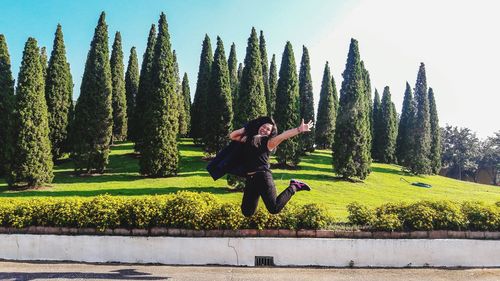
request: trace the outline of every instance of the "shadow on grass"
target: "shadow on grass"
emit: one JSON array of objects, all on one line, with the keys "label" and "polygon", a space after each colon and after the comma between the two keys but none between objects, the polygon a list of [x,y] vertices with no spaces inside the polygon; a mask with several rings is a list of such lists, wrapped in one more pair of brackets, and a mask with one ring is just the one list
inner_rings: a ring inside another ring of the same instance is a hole
[{"label": "shadow on grass", "polygon": [[180,191],[203,192],[208,192],[214,194],[230,194],[234,192],[225,187],[175,187],[153,188],[139,188],[141,187],[122,189],[112,189],[90,190],[81,190],[59,191],[40,191],[36,190],[26,191],[15,191],[7,192],[7,187],[0,187],[0,198],[23,197],[58,197],[73,196],[88,197],[107,194],[114,196],[131,196],[154,195],[171,194]]},{"label": "shadow on grass", "polygon": [[372,166],[371,168],[372,172],[385,173],[397,175],[404,176],[415,176],[410,173],[400,170],[402,169],[395,168],[377,167]]}]

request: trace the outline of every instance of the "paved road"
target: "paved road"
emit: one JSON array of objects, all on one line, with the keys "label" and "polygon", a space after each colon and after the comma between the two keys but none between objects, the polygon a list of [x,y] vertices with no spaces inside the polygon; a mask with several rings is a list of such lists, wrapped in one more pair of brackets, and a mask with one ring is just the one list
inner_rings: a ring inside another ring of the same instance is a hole
[{"label": "paved road", "polygon": [[433,269],[429,268],[421,269],[348,269],[322,268],[262,268],[240,267],[204,266],[174,266],[152,265],[112,264],[95,264],[48,262],[39,263],[15,262],[0,261],[0,280],[4,281],[53,280],[165,280],[173,281],[180,280],[186,281],[197,280],[207,281],[216,280],[232,281],[247,280],[253,281],[262,280],[268,281],[281,280],[293,281],[297,280],[332,281],[348,280],[373,281],[391,281],[395,280],[414,281],[420,280],[433,281],[451,280],[456,281],[470,281],[474,280],[495,281],[500,281],[500,268],[490,269]]}]

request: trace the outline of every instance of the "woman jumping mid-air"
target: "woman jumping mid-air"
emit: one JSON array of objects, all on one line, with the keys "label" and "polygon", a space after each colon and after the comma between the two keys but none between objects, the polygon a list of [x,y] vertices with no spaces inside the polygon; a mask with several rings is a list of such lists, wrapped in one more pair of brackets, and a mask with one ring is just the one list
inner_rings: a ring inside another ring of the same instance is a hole
[{"label": "woman jumping mid-air", "polygon": [[296,128],[290,129],[278,135],[277,132],[277,127],[273,119],[269,117],[260,117],[251,121],[243,128],[233,131],[229,136],[231,140],[238,141],[243,143],[243,163],[246,173],[246,180],[241,208],[244,216],[251,216],[255,213],[258,203],[259,198],[261,195],[266,207],[270,213],[275,214],[279,213],[287,203],[295,192],[305,190],[309,191],[310,187],[306,184],[297,180],[292,179],[289,185],[282,193],[277,196],[277,192],[274,183],[270,169],[269,160],[269,156],[271,151],[275,150],[280,143],[301,133],[309,132],[313,125],[312,120],[305,124],[303,119],[300,126]]}]

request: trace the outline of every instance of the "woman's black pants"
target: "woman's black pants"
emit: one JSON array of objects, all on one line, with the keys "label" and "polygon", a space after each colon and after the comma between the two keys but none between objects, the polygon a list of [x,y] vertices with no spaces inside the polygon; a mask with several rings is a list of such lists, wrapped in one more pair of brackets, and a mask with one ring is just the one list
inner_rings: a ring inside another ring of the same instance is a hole
[{"label": "woman's black pants", "polygon": [[260,195],[261,196],[266,207],[271,214],[277,214],[282,210],[295,192],[291,186],[286,189],[278,196],[274,183],[271,172],[267,171],[259,171],[254,174],[247,176],[246,181],[241,208],[243,215],[247,217],[251,216],[255,213],[258,203]]}]

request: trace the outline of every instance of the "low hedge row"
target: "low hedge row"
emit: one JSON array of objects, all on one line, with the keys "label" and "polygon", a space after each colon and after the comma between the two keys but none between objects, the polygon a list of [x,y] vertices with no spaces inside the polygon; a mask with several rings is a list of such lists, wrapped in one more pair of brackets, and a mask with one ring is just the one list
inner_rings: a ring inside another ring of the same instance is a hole
[{"label": "low hedge row", "polygon": [[241,213],[239,205],[221,202],[215,196],[205,193],[179,192],[171,195],[158,195],[133,198],[104,195],[86,199],[76,198],[53,199],[49,198],[12,201],[3,201],[0,205],[0,226],[7,226],[20,228],[31,226],[88,227],[96,228],[101,231],[108,229],[121,227],[128,228],[139,228],[164,227],[194,229],[240,229],[244,228],[263,229],[322,229],[334,221],[323,206],[311,204],[301,206],[291,203],[278,215],[271,215],[264,208],[259,208],[253,217],[246,218]]},{"label": "low hedge row", "polygon": [[348,219],[351,224],[361,226],[373,230],[392,231],[433,230],[461,230],[500,231],[500,202],[494,205],[489,205],[479,202],[466,202],[460,203],[449,201],[440,201],[436,202],[428,201],[420,201],[413,203],[387,203],[375,208],[370,208],[357,202],[352,203],[347,206],[348,213],[349,211]]}]

